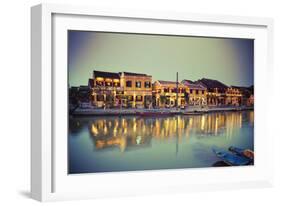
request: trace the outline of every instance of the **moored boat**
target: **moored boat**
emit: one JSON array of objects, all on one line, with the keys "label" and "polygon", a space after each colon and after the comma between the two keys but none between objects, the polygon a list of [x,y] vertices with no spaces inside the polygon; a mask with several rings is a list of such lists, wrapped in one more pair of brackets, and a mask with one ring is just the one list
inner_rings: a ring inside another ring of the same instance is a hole
[{"label": "moored boat", "polygon": [[229,151],[231,151],[231,152],[240,156],[242,156],[248,158],[252,160],[254,159],[254,152],[252,150],[248,149],[243,149],[232,146],[230,148],[229,146]]},{"label": "moored boat", "polygon": [[248,158],[230,153],[221,149],[219,149],[213,148],[213,152],[215,153],[218,158],[227,164],[233,166],[238,166],[247,165],[251,164],[252,160]]}]

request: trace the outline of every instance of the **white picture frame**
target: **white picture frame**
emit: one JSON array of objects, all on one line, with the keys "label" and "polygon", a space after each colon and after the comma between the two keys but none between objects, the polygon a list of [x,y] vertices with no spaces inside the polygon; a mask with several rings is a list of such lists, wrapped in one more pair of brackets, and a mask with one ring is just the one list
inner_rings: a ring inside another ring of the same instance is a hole
[{"label": "white picture frame", "polygon": [[[32,96],[31,103],[32,112],[31,117],[31,197],[37,200],[45,201],[90,198],[142,194],[175,192],[202,191],[218,189],[229,189],[251,187],[261,187],[272,186],[273,182],[273,147],[272,143],[273,137],[267,115],[268,102],[262,96],[263,92],[270,96],[270,92],[263,86],[265,82],[270,87],[273,74],[272,50],[273,42],[273,20],[268,18],[242,17],[165,12],[165,13],[142,11],[115,10],[103,8],[49,4],[41,4],[31,8],[31,72],[31,92]],[[255,38],[255,158],[255,165],[251,167],[164,170],[137,172],[124,172],[118,173],[68,176],[66,172],[67,143],[65,135],[66,121],[67,116],[66,112],[67,94],[64,90],[67,86],[67,77],[65,68],[66,50],[65,30],[73,28],[83,30],[93,30],[144,33],[167,34],[179,35],[186,34],[198,36],[233,37],[241,38],[246,37]]]}]

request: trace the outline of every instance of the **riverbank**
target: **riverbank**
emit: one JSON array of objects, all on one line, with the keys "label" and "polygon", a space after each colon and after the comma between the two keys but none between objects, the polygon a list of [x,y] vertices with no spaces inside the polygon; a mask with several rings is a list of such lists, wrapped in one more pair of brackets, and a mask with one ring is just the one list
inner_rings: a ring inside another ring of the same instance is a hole
[{"label": "riverbank", "polygon": [[178,110],[174,108],[170,109],[169,108],[155,109],[145,109],[133,108],[127,109],[128,108],[117,109],[107,109],[85,108],[78,108],[73,111],[74,112],[69,113],[74,116],[105,116],[136,115],[153,116],[153,115],[157,116],[158,115],[176,115],[174,114],[190,115],[207,113],[216,112],[239,111],[248,110],[253,110],[254,108],[253,107],[239,106],[240,107],[234,106],[207,106],[203,107],[199,106],[189,106],[188,108],[184,109],[178,109]]}]

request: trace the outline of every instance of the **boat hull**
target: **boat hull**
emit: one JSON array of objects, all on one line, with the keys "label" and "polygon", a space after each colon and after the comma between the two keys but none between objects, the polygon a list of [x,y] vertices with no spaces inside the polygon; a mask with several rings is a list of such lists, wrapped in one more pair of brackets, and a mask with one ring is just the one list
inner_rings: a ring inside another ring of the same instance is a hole
[{"label": "boat hull", "polygon": [[254,159],[254,152],[248,149],[243,149],[231,146],[230,148],[229,146],[229,151],[230,151],[235,154],[241,156],[248,158],[252,160]]},{"label": "boat hull", "polygon": [[251,164],[252,160],[248,158],[241,156],[233,154],[223,150],[213,148],[213,152],[215,153],[218,158],[227,164],[233,166],[240,166],[247,165]]}]

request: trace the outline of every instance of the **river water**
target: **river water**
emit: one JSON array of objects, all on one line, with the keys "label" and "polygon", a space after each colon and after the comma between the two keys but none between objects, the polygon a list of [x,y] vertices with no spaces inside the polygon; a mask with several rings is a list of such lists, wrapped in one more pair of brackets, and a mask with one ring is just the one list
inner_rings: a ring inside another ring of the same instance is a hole
[{"label": "river water", "polygon": [[219,164],[219,160],[212,151],[212,147],[219,147],[227,150],[231,146],[254,149],[254,111],[238,111],[236,112],[222,112],[197,115],[179,115],[168,117],[149,117],[127,116],[120,117],[114,116],[108,117],[71,117],[69,121],[68,154],[68,174],[122,171],[150,170],[161,169],[194,168],[211,167]]}]

